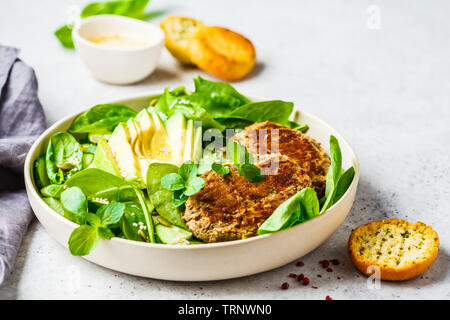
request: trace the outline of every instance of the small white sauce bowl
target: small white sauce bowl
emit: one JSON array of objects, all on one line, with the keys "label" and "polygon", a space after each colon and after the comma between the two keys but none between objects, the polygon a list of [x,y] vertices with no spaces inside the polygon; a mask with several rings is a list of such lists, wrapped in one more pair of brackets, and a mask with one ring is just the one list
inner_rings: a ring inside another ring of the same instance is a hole
[{"label": "small white sauce bowl", "polygon": [[[75,26],[72,33],[75,48],[84,63],[96,78],[104,82],[115,84],[128,84],[140,81],[148,76],[153,72],[157,65],[164,45],[164,33],[160,28],[151,24],[136,19],[114,15],[99,15],[83,19],[80,24]],[[146,42],[146,46],[132,47],[113,47],[93,42],[89,40],[94,38],[117,35],[132,36]]]}]

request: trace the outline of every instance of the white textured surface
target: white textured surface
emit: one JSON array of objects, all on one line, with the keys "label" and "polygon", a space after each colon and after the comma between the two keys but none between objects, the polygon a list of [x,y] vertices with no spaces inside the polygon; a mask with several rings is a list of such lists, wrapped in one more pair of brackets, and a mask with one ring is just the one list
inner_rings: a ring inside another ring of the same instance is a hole
[{"label": "white textured surface", "polygon": [[[203,283],[181,283],[140,278],[114,272],[75,257],[49,237],[37,221],[33,222],[20,250],[15,271],[0,291],[1,299],[112,299],[193,299],[197,298],[266,299],[324,299],[327,294],[337,299],[449,299],[450,225],[449,207],[450,203],[450,125],[450,24],[448,20],[450,2],[446,1],[314,1],[216,1],[171,1],[153,0],[150,8],[196,17],[209,24],[223,25],[244,33],[256,46],[259,63],[250,77],[234,85],[239,89],[252,95],[290,100],[327,121],[341,132],[355,148],[361,161],[362,172],[356,202],[349,216],[335,234],[317,250],[302,259],[306,265],[300,269],[293,263],[266,273],[234,280]],[[191,85],[191,79],[198,74],[211,78],[197,69],[181,67],[165,52],[158,68],[151,77],[134,86],[113,86],[100,83],[92,78],[73,52],[61,48],[51,33],[64,21],[67,7],[80,1],[71,0],[47,1],[1,0],[0,5],[0,43],[21,48],[21,58],[35,69],[39,80],[40,97],[50,124],[68,114],[91,105],[129,94],[162,88],[166,86]],[[395,217],[428,223],[439,232],[441,244],[437,260],[422,277],[402,283],[382,283],[380,289],[370,290],[366,284],[366,279],[353,268],[346,254],[346,243],[351,229],[367,221]],[[376,4],[381,11],[381,29],[375,30],[367,28],[367,7]],[[286,276],[292,272],[305,274],[318,289],[300,285]],[[329,274],[318,265],[318,260],[338,258],[342,263]],[[278,288],[286,280],[292,287],[284,292]]]}]

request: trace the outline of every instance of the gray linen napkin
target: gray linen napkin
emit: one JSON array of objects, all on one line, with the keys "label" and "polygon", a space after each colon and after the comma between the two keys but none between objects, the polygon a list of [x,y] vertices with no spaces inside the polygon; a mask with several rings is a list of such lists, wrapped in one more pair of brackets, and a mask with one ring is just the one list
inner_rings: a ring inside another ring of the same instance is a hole
[{"label": "gray linen napkin", "polygon": [[33,142],[44,130],[46,126],[45,116],[37,95],[37,81],[33,70],[28,66],[18,59],[18,49],[0,45],[0,286],[12,271],[16,258],[17,253],[30,222],[34,216],[28,201],[24,187],[23,168],[26,155]]}]

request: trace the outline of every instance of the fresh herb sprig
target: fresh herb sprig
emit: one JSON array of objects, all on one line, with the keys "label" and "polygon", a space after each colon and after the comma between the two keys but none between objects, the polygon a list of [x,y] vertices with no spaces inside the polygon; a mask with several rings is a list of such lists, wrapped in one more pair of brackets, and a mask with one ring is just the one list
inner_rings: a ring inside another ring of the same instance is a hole
[{"label": "fresh herb sprig", "polygon": [[198,168],[196,164],[191,161],[187,161],[180,166],[177,173],[170,173],[162,177],[161,182],[161,186],[165,189],[170,191],[174,191],[172,201],[173,205],[178,207],[184,204],[188,197],[193,195],[199,191],[204,187],[205,183],[202,178],[197,176]]}]

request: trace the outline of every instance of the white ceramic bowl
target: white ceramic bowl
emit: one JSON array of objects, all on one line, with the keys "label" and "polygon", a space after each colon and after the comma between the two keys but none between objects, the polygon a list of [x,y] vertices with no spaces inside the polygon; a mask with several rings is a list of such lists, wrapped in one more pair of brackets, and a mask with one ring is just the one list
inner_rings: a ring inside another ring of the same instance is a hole
[{"label": "white ceramic bowl", "polygon": [[[321,215],[289,229],[277,233],[259,236],[243,240],[209,244],[191,245],[173,245],[144,243],[117,238],[102,240],[94,251],[84,258],[99,265],[122,272],[139,276],[168,280],[193,281],[219,280],[244,276],[266,271],[286,264],[305,255],[327,240],[343,221],[351,208],[355,197],[360,171],[357,157],[351,147],[340,134],[326,123],[312,115],[302,112],[297,120],[310,126],[308,134],[322,143],[324,149],[328,152],[329,135],[333,134],[338,139],[342,152],[344,168],[354,165],[356,174],[353,181],[346,193],[338,202]],[[26,188],[31,205],[38,219],[52,237],[66,247],[69,236],[78,225],[66,219],[48,207],[41,198],[34,184],[32,171],[34,160],[45,151],[50,136],[55,132],[67,130],[77,114],[73,114],[59,121],[46,130],[32,146],[27,156],[24,169]],[[137,110],[147,107],[151,93],[111,102],[123,103]],[[253,101],[263,100],[249,97]]]},{"label": "white ceramic bowl", "polygon": [[[114,84],[127,84],[139,81],[147,77],[153,72],[157,65],[164,45],[164,33],[159,27],[136,19],[114,15],[99,15],[84,19],[77,25],[73,29],[72,34],[75,48],[84,63],[96,78],[102,81]],[[117,48],[95,43],[88,40],[103,37],[116,35],[129,36],[146,42],[145,46],[133,48]]]}]

